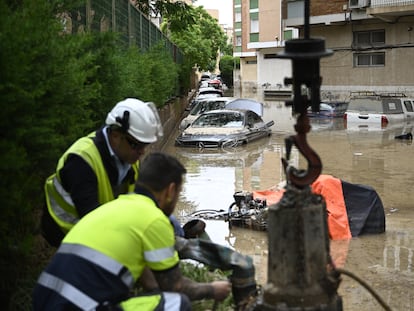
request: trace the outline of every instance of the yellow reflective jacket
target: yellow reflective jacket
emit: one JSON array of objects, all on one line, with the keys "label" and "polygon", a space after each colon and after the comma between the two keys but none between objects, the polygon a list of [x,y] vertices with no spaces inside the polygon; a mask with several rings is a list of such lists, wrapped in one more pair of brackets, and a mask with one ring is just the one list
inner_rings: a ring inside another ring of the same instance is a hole
[{"label": "yellow reflective jacket", "polygon": [[[88,163],[94,172],[97,178],[98,192],[98,203],[103,204],[114,199],[112,188],[100,154],[93,140],[95,131],[87,136],[79,139],[65,152],[59,160],[55,174],[48,177],[45,183],[45,191],[47,208],[51,216],[65,234],[79,221],[79,216],[70,195],[62,186],[59,172],[70,154],[75,154],[81,157]],[[134,181],[136,181],[138,174],[138,164],[133,164],[132,167],[134,171]],[[128,191],[131,192],[134,190],[134,182],[128,186]]]},{"label": "yellow reflective jacket", "polygon": [[179,262],[178,254],[175,249],[175,237],[173,227],[168,217],[159,209],[151,198],[141,194],[132,193],[121,195],[117,199],[107,203],[87,214],[78,223],[65,237],[62,242],[62,246],[70,244],[89,248],[109,257],[126,267],[136,281],[146,265],[152,270],[160,271],[172,268]]},{"label": "yellow reflective jacket", "polygon": [[[155,271],[163,271],[175,267],[179,262],[178,254],[175,248],[175,237],[173,227],[169,219],[150,197],[142,194],[131,193],[120,196],[116,199],[103,205],[84,216],[66,235],[51,262],[42,273],[38,280],[39,284],[58,294],[52,298],[58,301],[63,298],[83,310],[92,310],[106,302],[122,305],[122,310],[154,310],[161,301],[160,294],[130,298],[130,290],[141,275],[146,266]],[[180,297],[176,294],[172,299],[179,301]]]}]

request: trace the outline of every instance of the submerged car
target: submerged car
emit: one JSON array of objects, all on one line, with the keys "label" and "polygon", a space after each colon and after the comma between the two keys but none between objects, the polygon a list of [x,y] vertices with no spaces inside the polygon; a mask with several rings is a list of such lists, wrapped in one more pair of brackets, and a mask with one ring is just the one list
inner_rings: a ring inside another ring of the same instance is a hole
[{"label": "submerged car", "polygon": [[205,112],[213,110],[217,110],[225,108],[226,104],[230,101],[234,99],[233,97],[214,97],[212,98],[206,98],[200,99],[196,102],[194,104],[191,109],[189,113],[181,122],[179,126],[179,130],[183,130],[187,127],[201,114]]},{"label": "submerged car", "polygon": [[200,88],[195,98],[193,99],[185,110],[188,111],[190,111],[198,102],[202,101],[207,98],[214,98],[223,97],[223,91],[212,87],[208,87],[204,88]]},{"label": "submerged car", "polygon": [[223,91],[220,89],[216,89],[218,88],[207,86],[209,87],[200,88],[198,91],[197,96],[204,95],[210,95],[218,97],[222,97],[223,95]]},{"label": "submerged car", "polygon": [[380,128],[384,128],[395,123],[401,123],[407,120],[410,120],[414,118],[414,111],[413,100],[404,97],[385,95],[357,96],[351,99],[347,111],[345,112],[344,119],[346,122],[348,127],[357,126],[355,127],[367,126]]},{"label": "submerged car", "polygon": [[271,127],[275,121],[264,122],[261,116],[253,111],[244,109],[225,109],[206,112],[202,114],[175,139],[175,146],[186,147],[213,148],[236,147],[264,137],[270,136],[272,132]]},{"label": "submerged car", "polygon": [[320,105],[320,111],[318,112],[314,112],[312,111],[312,107],[308,107],[307,112],[308,117],[313,118],[332,118],[343,117],[345,112],[346,112],[348,106],[348,102],[342,102],[336,101],[338,102],[321,102]]}]

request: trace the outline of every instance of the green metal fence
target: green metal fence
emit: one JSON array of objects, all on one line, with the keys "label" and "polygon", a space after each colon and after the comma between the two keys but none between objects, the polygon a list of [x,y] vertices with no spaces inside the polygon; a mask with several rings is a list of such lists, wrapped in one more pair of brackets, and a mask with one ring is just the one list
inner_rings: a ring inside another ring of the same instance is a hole
[{"label": "green metal fence", "polygon": [[128,46],[136,45],[142,51],[146,51],[153,46],[163,41],[166,48],[171,54],[176,63],[182,63],[183,56],[180,50],[141,12],[132,5],[129,0],[86,0],[86,5],[67,14],[62,17],[62,21],[65,25],[66,33],[81,33],[87,31],[97,31],[102,32],[107,31],[111,31],[119,33],[122,41]]}]

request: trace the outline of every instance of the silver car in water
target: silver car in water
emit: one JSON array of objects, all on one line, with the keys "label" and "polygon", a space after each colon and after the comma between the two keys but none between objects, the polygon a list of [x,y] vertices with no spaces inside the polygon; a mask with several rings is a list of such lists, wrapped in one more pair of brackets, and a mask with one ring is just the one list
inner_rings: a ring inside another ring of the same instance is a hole
[{"label": "silver car in water", "polygon": [[226,109],[222,110],[215,110],[203,113],[189,126],[179,134],[175,141],[176,146],[184,147],[215,148],[234,147],[246,144],[252,141],[262,138],[270,136],[272,132],[271,128],[274,124],[274,121],[265,123],[260,115],[253,111],[244,109]]}]

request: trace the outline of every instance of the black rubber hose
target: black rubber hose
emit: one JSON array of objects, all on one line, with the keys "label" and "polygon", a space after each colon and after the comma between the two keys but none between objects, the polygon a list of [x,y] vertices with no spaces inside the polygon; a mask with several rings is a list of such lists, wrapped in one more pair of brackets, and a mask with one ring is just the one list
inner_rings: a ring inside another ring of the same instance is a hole
[{"label": "black rubber hose", "polygon": [[341,268],[336,268],[335,270],[341,274],[347,275],[355,280],[368,290],[374,297],[383,308],[388,311],[392,311],[391,307],[387,305],[387,303],[376,293],[372,287],[363,280],[351,272]]}]

